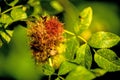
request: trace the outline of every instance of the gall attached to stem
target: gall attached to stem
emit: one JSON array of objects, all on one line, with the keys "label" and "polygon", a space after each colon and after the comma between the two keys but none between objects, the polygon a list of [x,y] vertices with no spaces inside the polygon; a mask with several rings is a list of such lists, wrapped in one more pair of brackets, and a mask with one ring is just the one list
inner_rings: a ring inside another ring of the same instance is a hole
[{"label": "gall attached to stem", "polygon": [[40,20],[35,21],[37,22],[28,22],[28,25],[30,25],[30,28],[28,29],[28,33],[30,37],[30,46],[33,53],[33,56],[35,60],[37,63],[42,62],[43,62],[47,61],[49,57],[54,56],[58,53],[57,48],[56,50],[57,46],[59,46],[63,41],[63,37],[62,35],[64,30],[63,27],[63,23],[60,22],[57,17],[53,16],[51,17],[41,17]]}]

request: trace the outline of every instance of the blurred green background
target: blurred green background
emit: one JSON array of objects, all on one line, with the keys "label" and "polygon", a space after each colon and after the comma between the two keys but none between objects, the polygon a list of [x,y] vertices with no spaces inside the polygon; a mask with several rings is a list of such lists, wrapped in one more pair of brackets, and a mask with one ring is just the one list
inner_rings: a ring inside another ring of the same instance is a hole
[{"label": "blurred green background", "polygon": [[102,2],[83,2],[83,5],[82,3],[80,4],[81,6],[78,5],[78,8],[81,9],[88,6],[91,6],[93,10],[93,20],[91,26],[91,30],[96,31],[104,30],[105,31],[109,31],[114,33],[120,35],[120,20],[119,11],[119,7],[116,3],[104,2],[100,1]]},{"label": "blurred green background", "polygon": [[[89,29],[93,31],[93,32],[96,31],[104,30],[105,31],[109,31],[114,33],[120,35],[120,9],[119,2],[114,0],[115,1],[110,0],[112,1],[102,0],[69,0],[77,9],[79,12],[83,10],[85,8],[90,6],[91,8],[92,6],[93,12],[93,19],[91,25]],[[40,5],[42,5],[43,9],[47,11],[47,13],[52,14],[52,15],[54,14],[59,16],[57,17],[61,17],[62,16],[63,18],[62,13],[64,9],[55,1],[46,0],[45,1],[43,0],[42,1],[41,3],[44,3]],[[50,5],[48,2],[50,1]]]},{"label": "blurred green background", "polygon": [[[15,23],[14,26],[15,26],[13,36],[9,44],[4,44],[0,49],[0,78],[3,80],[5,79],[10,80],[8,79],[17,80],[41,80],[41,73],[40,68],[36,68],[34,64],[34,60],[32,59],[30,50],[29,49],[27,35],[26,30],[27,29],[20,25],[22,25],[22,23],[18,23],[17,26]],[[93,19],[91,25],[89,29],[92,32],[101,31],[101,30],[105,31],[109,31],[119,35],[120,37],[120,7],[117,1],[113,0],[114,1],[89,0],[70,0],[70,2],[79,10],[77,11],[81,11],[85,8],[89,6],[92,7],[93,11]],[[63,15],[64,9],[57,1],[49,0],[19,0],[17,4],[15,5],[24,5],[24,9],[26,9],[26,12],[28,16],[34,16],[38,18],[40,16],[44,14],[55,15],[63,22]],[[2,12],[10,8],[10,6],[6,5],[7,4],[3,1],[5,0],[0,0],[0,11]],[[6,1],[10,2],[13,0],[7,0]],[[11,27],[10,25],[9,29]],[[12,26],[13,28],[13,25]]]}]

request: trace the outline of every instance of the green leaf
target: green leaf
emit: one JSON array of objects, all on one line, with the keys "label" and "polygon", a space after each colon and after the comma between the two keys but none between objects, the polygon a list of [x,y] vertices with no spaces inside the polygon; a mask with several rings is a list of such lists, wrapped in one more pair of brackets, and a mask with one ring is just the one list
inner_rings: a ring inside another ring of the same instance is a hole
[{"label": "green leaf", "polygon": [[58,12],[62,12],[63,11],[63,7],[57,2],[59,1],[51,1],[51,3],[50,3],[52,7],[58,11]]},{"label": "green leaf", "polygon": [[9,3],[5,0],[4,1],[10,6],[15,6],[17,4],[19,0],[15,0]]},{"label": "green leaf", "polygon": [[78,66],[74,64],[66,61],[62,63],[59,69],[58,74],[59,75],[64,75],[71,71],[72,70]]},{"label": "green leaf", "polygon": [[83,32],[84,30],[88,29],[92,21],[92,17],[93,13],[92,12],[92,8],[90,7],[88,7],[84,9],[80,14],[80,25],[79,25],[77,30],[76,28],[76,32],[78,29],[79,34]]},{"label": "green leaf", "polygon": [[[43,11],[42,11],[42,8],[46,8],[48,6],[42,7],[42,5],[43,3],[42,0],[40,1],[40,0],[28,0],[28,2],[27,1],[28,5],[30,5],[33,8],[33,10],[30,9],[26,11],[28,12],[28,15],[32,15],[32,16],[35,16],[36,18],[39,18],[40,17],[40,15]],[[49,1],[47,1],[45,2],[44,0],[44,3],[46,3],[47,2],[50,6]],[[42,7],[42,8],[41,8]],[[46,10],[45,11],[46,11]]]},{"label": "green leaf", "polygon": [[60,78],[58,77],[54,80],[60,80]]},{"label": "green leaf", "polygon": [[92,10],[92,8],[90,7],[85,8],[80,14],[81,20],[80,24],[81,22],[81,25],[86,25],[84,26],[89,27],[91,23],[92,19],[92,13],[93,15]]},{"label": "green leaf", "polygon": [[98,65],[99,66],[104,69],[108,71],[120,71],[120,58],[115,54],[116,53],[109,49],[101,49],[97,51],[94,56],[95,61]]},{"label": "green leaf", "polygon": [[107,71],[103,69],[98,68],[90,70],[98,77],[104,75]]},{"label": "green leaf", "polygon": [[19,0],[15,0],[13,1],[8,5],[13,6],[18,3]]},{"label": "green leaf", "polygon": [[88,41],[88,44],[93,47],[96,48],[109,48],[114,46],[120,41],[120,37],[115,34],[109,32],[105,32],[102,31],[94,33]]},{"label": "green leaf", "polygon": [[54,68],[49,65],[50,64],[45,64],[43,67],[43,71],[45,75],[51,75],[55,72]]},{"label": "green leaf", "polygon": [[87,44],[83,44],[83,45],[79,47],[77,51],[75,60],[73,61],[76,62],[78,64],[80,64],[88,69],[90,69],[92,62],[92,55],[90,49],[90,48]]},{"label": "green leaf", "polygon": [[77,67],[75,70],[74,70],[69,73],[65,80],[72,80],[70,79],[75,80],[91,80],[95,78],[95,75],[84,67],[82,66]]},{"label": "green leaf", "polygon": [[27,15],[25,11],[24,11],[20,8],[16,8],[11,11],[11,15],[13,19],[13,20],[17,21],[15,20],[20,20],[28,18],[27,17]]},{"label": "green leaf", "polygon": [[13,31],[9,30],[6,30],[6,32],[2,31],[0,31],[0,35],[1,35],[3,39],[4,37],[4,41],[5,40],[9,43],[10,42]]},{"label": "green leaf", "polygon": [[74,54],[75,56],[76,50],[77,50],[79,46],[79,42],[75,36],[70,37],[72,38],[68,38],[65,44],[66,44],[66,50],[64,54],[62,54],[66,56],[65,57],[69,60],[73,60],[74,58]]},{"label": "green leaf", "polygon": [[0,18],[0,23],[4,23],[8,24],[12,22],[12,18],[8,15],[6,14],[2,14]]}]

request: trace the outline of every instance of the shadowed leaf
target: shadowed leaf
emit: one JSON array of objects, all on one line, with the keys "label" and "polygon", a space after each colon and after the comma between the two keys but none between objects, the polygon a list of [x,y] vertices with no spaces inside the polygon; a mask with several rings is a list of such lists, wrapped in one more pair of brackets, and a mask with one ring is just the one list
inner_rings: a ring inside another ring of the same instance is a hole
[{"label": "shadowed leaf", "polygon": [[70,79],[75,80],[91,80],[95,78],[95,76],[92,72],[88,71],[85,67],[80,66],[78,67],[74,70],[69,73],[65,80],[72,80]]},{"label": "shadowed leaf", "polygon": [[77,49],[76,57],[74,61],[75,62],[78,64],[79,64],[89,69],[90,69],[92,62],[92,55],[90,49],[90,47],[86,44],[82,44],[84,45],[80,46],[78,50]]},{"label": "shadowed leaf", "polygon": [[58,75],[64,75],[71,71],[73,69],[77,67],[78,66],[74,64],[66,61],[62,63],[59,69]]}]

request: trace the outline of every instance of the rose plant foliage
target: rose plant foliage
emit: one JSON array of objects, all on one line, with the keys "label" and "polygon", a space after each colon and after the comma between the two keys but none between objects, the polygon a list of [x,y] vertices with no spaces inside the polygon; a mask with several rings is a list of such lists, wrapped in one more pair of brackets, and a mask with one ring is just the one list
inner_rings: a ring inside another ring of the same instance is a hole
[{"label": "rose plant foliage", "polygon": [[[114,33],[102,31],[91,33],[91,36],[87,39],[86,40],[85,36],[80,35],[82,34],[87,30],[88,30],[90,25],[92,21],[92,18],[93,12],[91,7],[84,8],[82,12],[78,11],[76,7],[71,3],[67,0],[57,0],[53,1],[53,2],[48,0],[47,2],[36,0],[29,0],[26,4],[21,4],[20,5],[19,0],[14,0],[10,2],[6,0],[4,0],[5,4],[10,7],[7,9],[2,10],[3,7],[0,7],[0,76],[4,76],[3,74],[4,72],[9,75],[10,75],[16,79],[23,79],[44,80],[44,78],[50,80],[90,80],[95,79],[98,77],[102,76],[108,72],[111,72],[120,71],[120,59],[115,52],[111,48],[117,45],[120,41],[120,37]],[[53,7],[47,7],[51,9],[49,10],[48,11],[44,5],[48,3],[49,2],[50,2],[54,3]],[[98,66],[96,68],[92,68],[93,64],[94,61],[97,65]],[[55,15],[59,13],[62,12],[63,14],[61,17]],[[54,9],[55,5],[59,5]],[[7,68],[8,65],[11,68]],[[34,10],[31,10],[31,6],[32,8]],[[88,34],[86,33],[86,35],[90,35]]]}]

